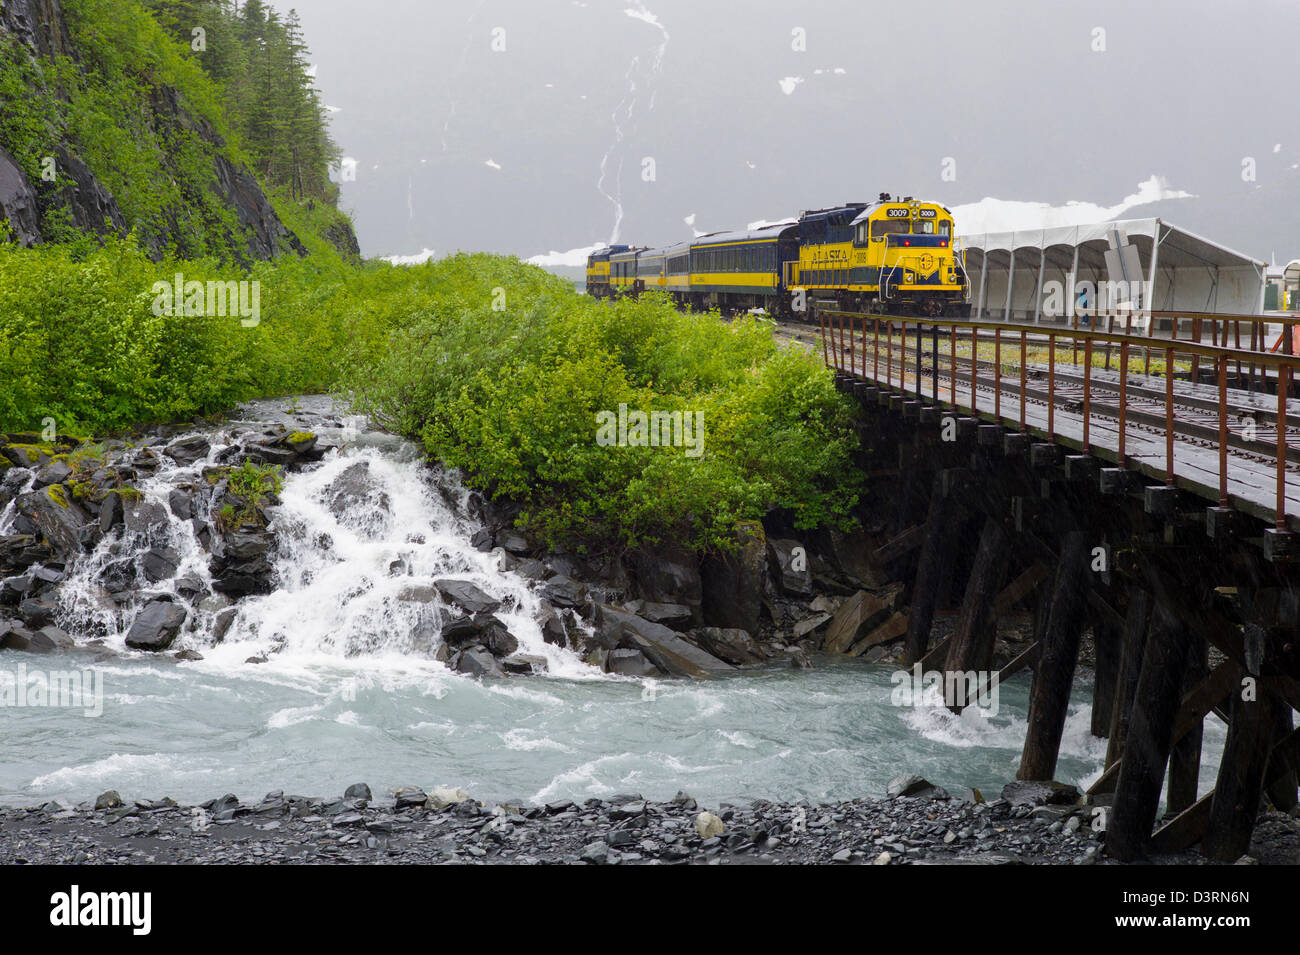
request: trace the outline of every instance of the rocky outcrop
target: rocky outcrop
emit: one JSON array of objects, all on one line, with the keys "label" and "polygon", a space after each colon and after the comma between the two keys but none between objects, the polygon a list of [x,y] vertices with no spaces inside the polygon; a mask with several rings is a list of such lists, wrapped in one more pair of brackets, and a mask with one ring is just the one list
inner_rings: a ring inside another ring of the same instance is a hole
[{"label": "rocky outcrop", "polygon": [[14,240],[25,247],[41,242],[40,215],[37,194],[25,174],[4,149],[0,147],[0,219],[8,220]]},{"label": "rocky outcrop", "polygon": [[711,555],[702,562],[701,573],[704,623],[713,627],[741,629],[751,633],[758,632],[763,598],[766,569],[766,542],[762,525],[750,523],[741,525],[735,530],[736,549],[722,554]]},{"label": "rocky outcrop", "polygon": [[767,655],[746,630],[738,629],[710,628],[695,629],[685,634],[686,639],[712,655],[728,663],[738,666],[757,664],[763,662]]},{"label": "rocky outcrop", "polygon": [[774,581],[783,593],[794,596],[810,596],[813,592],[813,582],[806,548],[797,540],[768,538],[767,549],[771,574]]},{"label": "rocky outcrop", "polygon": [[[64,145],[54,150],[59,178],[47,188],[41,188],[41,202],[44,207],[59,207],[67,210],[71,224],[82,231],[97,235],[124,234],[128,231],[127,221],[113,195],[95,176],[87,165]],[[157,243],[150,242],[151,249]]]},{"label": "rocky outcrop", "polygon": [[[166,209],[156,222],[128,222],[115,198],[84,160],[75,142],[54,142],[47,148],[56,165],[56,181],[32,183],[11,156],[0,152],[0,214],[11,222],[18,241],[27,245],[42,241],[40,226],[44,213],[61,209],[70,225],[92,234],[125,233],[132,227],[138,230],[143,247],[158,260],[170,249],[185,255],[202,255],[222,246],[234,258],[244,263],[289,252],[306,256],[307,250],[279,218],[260,183],[249,169],[235,164],[229,146],[211,124],[189,108],[176,89],[161,85],[151,88],[148,103],[142,103],[143,121],[158,141],[156,176],[191,185],[195,172],[180,166],[183,151],[166,147],[179,139],[201,144],[212,164],[206,187],[233,213],[235,235],[197,235],[188,222],[187,209]],[[33,58],[63,56],[79,60],[59,0],[8,0],[0,6],[0,29],[15,36]],[[335,239],[346,244],[346,218],[335,225]]]},{"label": "rocky outcrop", "polygon": [[607,651],[619,649],[638,651],[659,670],[668,675],[701,678],[732,671],[735,667],[690,643],[668,628],[602,603],[596,607],[594,621],[595,631],[594,638],[600,647]]},{"label": "rocky outcrop", "polygon": [[68,32],[59,0],[8,0],[0,6],[0,26],[11,33],[35,55],[46,56],[76,56]]}]

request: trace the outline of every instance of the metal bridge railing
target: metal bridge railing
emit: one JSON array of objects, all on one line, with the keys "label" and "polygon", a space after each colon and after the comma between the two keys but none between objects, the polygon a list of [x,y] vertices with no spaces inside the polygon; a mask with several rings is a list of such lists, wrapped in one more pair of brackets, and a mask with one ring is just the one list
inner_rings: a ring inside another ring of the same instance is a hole
[{"label": "metal bridge railing", "polygon": [[[927,384],[931,403],[988,419],[989,408],[980,409],[979,389],[992,387],[992,421],[1005,427],[1039,435],[1054,444],[1064,436],[1057,426],[1057,402],[1073,400],[1058,384],[1058,357],[1063,347],[1084,358],[1081,369],[1071,368],[1067,374],[1082,386],[1082,406],[1069,410],[1082,418],[1082,451],[1090,453],[1097,351],[1105,349],[1107,371],[1112,348],[1117,356],[1118,381],[1101,381],[1102,388],[1118,391],[1116,463],[1121,470],[1130,466],[1127,450],[1130,386],[1152,396],[1151,378],[1163,378],[1163,425],[1165,444],[1163,468],[1146,463],[1143,468],[1172,487],[1176,483],[1175,434],[1179,433],[1216,446],[1219,507],[1230,507],[1228,467],[1230,445],[1249,451],[1274,451],[1275,506],[1272,513],[1279,531],[1287,527],[1286,483],[1288,399],[1300,357],[1290,353],[1291,336],[1284,334],[1286,349],[1270,350],[1260,334],[1251,336],[1252,349],[1226,344],[1230,320],[1262,328],[1264,322],[1277,324],[1278,316],[1191,316],[1187,313],[1148,313],[1211,321],[1215,343],[1175,337],[1161,338],[1100,330],[957,319],[878,315],[833,310],[818,312],[824,362],[836,370],[924,400]],[[1230,433],[1230,412],[1268,418],[1269,412],[1258,402],[1229,405],[1229,379],[1247,391],[1276,390],[1274,448],[1259,439],[1250,442]],[[1218,429],[1179,420],[1174,408],[1191,402],[1212,412]],[[1202,365],[1213,369],[1214,394],[1206,385],[1175,397],[1175,380],[1198,382]],[[1031,424],[1026,411],[1030,394],[1047,405],[1045,425]],[[1130,385],[1134,350],[1142,349],[1144,382]],[[1030,361],[1030,350],[1045,351],[1046,389],[1040,387],[1041,363]],[[1005,415],[1004,392],[1019,405]],[[991,363],[980,357],[980,344],[991,346]],[[1295,329],[1300,317],[1288,317],[1283,330]],[[969,344],[970,357],[960,354],[959,347]]]}]

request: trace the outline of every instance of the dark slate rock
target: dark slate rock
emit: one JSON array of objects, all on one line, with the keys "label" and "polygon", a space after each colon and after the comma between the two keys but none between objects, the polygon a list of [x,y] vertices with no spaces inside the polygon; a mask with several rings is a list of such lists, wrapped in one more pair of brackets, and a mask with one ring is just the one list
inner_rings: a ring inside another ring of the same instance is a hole
[{"label": "dark slate rock", "polygon": [[168,649],[179,633],[187,618],[187,612],[185,608],[169,601],[155,600],[147,605],[137,616],[126,636],[126,645],[134,649],[156,652]]},{"label": "dark slate rock", "polygon": [[439,579],[434,581],[434,586],[446,601],[471,614],[494,613],[501,605],[501,601],[492,597],[470,582],[456,579]]}]

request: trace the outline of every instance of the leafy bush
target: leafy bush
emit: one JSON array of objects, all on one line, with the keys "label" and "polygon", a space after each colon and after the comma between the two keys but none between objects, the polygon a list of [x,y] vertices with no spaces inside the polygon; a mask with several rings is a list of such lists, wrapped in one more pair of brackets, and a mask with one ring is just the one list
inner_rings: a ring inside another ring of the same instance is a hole
[{"label": "leafy bush", "polygon": [[[601,303],[574,294],[569,284],[512,260],[485,255],[462,255],[411,270],[422,293],[420,307],[398,315],[384,347],[354,355],[344,373],[344,384],[359,408],[389,429],[421,440],[431,457],[463,470],[472,484],[524,506],[520,522],[548,544],[627,546],[669,538],[703,549],[728,547],[736,522],[761,519],[772,508],[789,509],[799,527],[850,524],[859,479],[852,463],[851,405],[835,392],[828,370],[806,353],[777,349],[766,324],[753,318],[725,324],[718,316],[680,313],[661,297]],[[598,412],[617,412],[621,404],[633,410],[697,413],[704,426],[703,455],[688,457],[683,448],[601,446],[596,439]]]}]

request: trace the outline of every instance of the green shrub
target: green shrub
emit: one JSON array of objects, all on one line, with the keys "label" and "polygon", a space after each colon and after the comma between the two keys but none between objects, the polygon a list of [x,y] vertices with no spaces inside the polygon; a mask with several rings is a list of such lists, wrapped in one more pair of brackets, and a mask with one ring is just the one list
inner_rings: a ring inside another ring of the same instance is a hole
[{"label": "green shrub", "polygon": [[[603,304],[574,294],[569,284],[512,260],[483,255],[462,255],[411,270],[422,293],[417,308],[392,316],[385,346],[354,355],[343,375],[344,386],[361,410],[389,429],[421,440],[431,458],[464,471],[471,484],[523,505],[522,523],[546,543],[622,547],[669,538],[700,548],[727,547],[736,522],[761,519],[770,509],[787,509],[800,528],[850,524],[859,478],[852,462],[851,404],[835,392],[829,371],[806,353],[778,349],[765,322],[750,318],[726,324],[716,315],[682,314],[660,297]],[[597,413],[616,412],[622,403],[632,410],[695,413],[704,423],[704,454],[693,458],[682,448],[600,446],[596,441]]]}]

